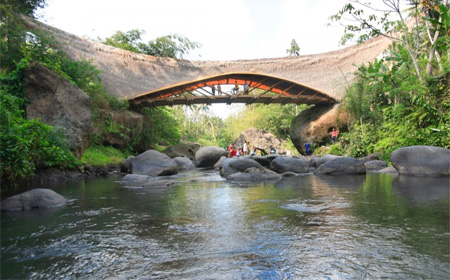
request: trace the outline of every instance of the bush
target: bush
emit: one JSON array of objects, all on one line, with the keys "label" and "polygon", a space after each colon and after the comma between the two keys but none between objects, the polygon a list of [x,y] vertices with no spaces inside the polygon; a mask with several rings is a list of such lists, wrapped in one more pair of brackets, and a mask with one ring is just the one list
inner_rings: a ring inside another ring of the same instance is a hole
[{"label": "bush", "polygon": [[52,127],[44,124],[38,120],[29,120],[25,119],[24,109],[26,101],[23,97],[23,71],[26,67],[26,63],[23,62],[18,64],[18,68],[9,74],[1,74],[0,79],[2,82],[0,86],[0,174],[1,180],[13,185],[17,184],[18,180],[31,176],[36,168],[41,168],[57,166],[72,168],[79,166],[80,163],[65,146],[65,141],[61,135],[54,131]]},{"label": "bush", "polygon": [[81,163],[93,166],[104,166],[116,164],[119,164],[128,156],[121,151],[110,146],[104,146],[90,145],[85,151],[81,159]]}]

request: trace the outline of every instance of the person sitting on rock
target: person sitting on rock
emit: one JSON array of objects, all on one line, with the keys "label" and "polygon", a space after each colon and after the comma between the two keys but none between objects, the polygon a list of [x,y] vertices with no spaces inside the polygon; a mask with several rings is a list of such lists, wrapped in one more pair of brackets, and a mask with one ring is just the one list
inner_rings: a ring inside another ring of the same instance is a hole
[{"label": "person sitting on rock", "polygon": [[272,154],[276,154],[276,150],[272,145],[269,147],[270,151],[269,153]]}]

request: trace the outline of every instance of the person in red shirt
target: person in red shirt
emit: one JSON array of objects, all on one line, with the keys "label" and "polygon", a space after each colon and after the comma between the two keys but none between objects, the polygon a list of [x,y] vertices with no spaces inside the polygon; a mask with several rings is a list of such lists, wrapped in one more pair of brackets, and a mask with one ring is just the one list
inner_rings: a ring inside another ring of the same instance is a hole
[{"label": "person in red shirt", "polygon": [[235,156],[236,156],[237,152],[231,144],[230,144],[228,148],[228,157],[231,158]]},{"label": "person in red shirt", "polygon": [[334,127],[331,134],[332,135],[333,143],[336,142],[338,134],[338,130],[337,132],[335,129]]}]

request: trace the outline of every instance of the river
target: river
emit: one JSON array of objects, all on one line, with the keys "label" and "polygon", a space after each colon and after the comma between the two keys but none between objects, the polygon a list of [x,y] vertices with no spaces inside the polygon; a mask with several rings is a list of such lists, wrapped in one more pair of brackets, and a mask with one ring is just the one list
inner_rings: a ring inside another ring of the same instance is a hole
[{"label": "river", "polygon": [[[68,205],[59,209],[1,213],[1,279],[382,279],[448,279],[450,273],[449,178],[396,177],[388,174],[370,174],[359,176],[299,176],[274,183],[247,185],[231,183],[222,179],[215,170],[199,170],[172,177],[173,185],[149,189],[127,187],[114,182],[121,177],[100,178],[74,182],[46,185],[68,199]],[[9,194],[4,191],[2,199]]]}]

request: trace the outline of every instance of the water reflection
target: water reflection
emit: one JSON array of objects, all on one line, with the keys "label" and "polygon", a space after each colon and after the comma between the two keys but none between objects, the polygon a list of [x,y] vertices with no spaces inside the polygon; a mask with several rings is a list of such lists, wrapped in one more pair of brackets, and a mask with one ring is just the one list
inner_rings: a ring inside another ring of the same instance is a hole
[{"label": "water reflection", "polygon": [[392,186],[395,193],[404,197],[408,199],[414,200],[443,199],[449,199],[450,195],[450,177],[417,177],[400,175],[396,177],[392,183]]},{"label": "water reflection", "polygon": [[[443,181],[437,180],[425,181],[410,190],[407,186],[416,183],[383,174],[369,174],[365,176],[301,176],[286,178],[277,182],[243,187],[225,181],[214,171],[195,172],[178,175],[170,186],[158,188],[126,188],[108,179],[91,180],[84,183],[51,187],[72,201],[67,207],[35,215],[1,215],[1,279],[54,279],[58,278],[105,279],[350,279],[446,279],[450,271],[450,243],[448,190],[446,195]],[[420,193],[419,185],[433,186],[429,190],[437,193],[432,196]]]}]

